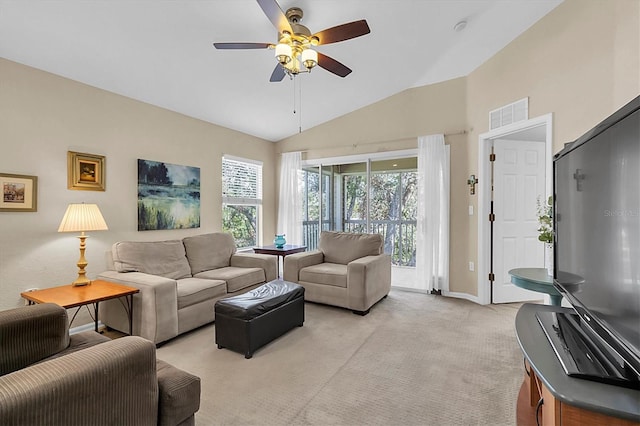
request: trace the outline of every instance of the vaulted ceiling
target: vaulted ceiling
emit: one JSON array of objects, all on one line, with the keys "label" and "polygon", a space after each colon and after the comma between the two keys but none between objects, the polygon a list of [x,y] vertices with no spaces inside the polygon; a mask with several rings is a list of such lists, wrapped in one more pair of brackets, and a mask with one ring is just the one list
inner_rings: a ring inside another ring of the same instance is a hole
[{"label": "vaulted ceiling", "polygon": [[[136,0],[0,0],[0,56],[11,60],[138,100],[268,140],[277,141],[410,88],[438,82],[467,75],[558,5],[563,0],[278,0],[282,11],[294,6],[304,10],[302,23],[313,32],[356,20],[366,19],[371,29],[370,34],[350,40],[318,47],[318,51],[341,62],[354,71],[344,79],[317,67],[310,73],[276,83],[268,82],[276,63],[273,50],[215,50],[212,42],[277,42],[277,32],[255,0],[186,0],[176,1]],[[467,23],[462,32],[453,29],[461,20]]]}]

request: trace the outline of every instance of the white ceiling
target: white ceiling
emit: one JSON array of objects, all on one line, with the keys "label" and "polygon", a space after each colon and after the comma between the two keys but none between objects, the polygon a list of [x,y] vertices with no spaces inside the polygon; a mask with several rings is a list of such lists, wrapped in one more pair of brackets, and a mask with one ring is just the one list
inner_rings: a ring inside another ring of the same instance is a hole
[{"label": "white ceiling", "polygon": [[[212,42],[276,42],[276,31],[255,0],[0,0],[0,57],[24,64],[193,117],[272,141],[277,141],[375,102],[407,89],[467,75],[559,4],[563,0],[278,0],[282,11],[296,5],[306,13],[301,22],[313,33],[344,23],[366,18],[372,33],[355,39],[320,47],[319,51],[347,65],[354,71],[344,79],[319,68],[298,77],[296,84],[287,77],[280,83],[268,82],[276,63],[272,50],[215,50]],[[468,22],[465,30],[456,33],[452,27],[462,19]],[[301,97],[301,106],[294,115],[294,100]]]}]

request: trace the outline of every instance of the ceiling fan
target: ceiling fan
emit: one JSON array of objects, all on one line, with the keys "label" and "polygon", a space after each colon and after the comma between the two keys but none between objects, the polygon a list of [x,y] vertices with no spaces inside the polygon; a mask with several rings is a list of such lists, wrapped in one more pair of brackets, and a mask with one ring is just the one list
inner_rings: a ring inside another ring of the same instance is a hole
[{"label": "ceiling fan", "polygon": [[268,43],[213,43],[216,49],[275,49],[275,55],[278,62],[270,78],[270,82],[280,82],[287,74],[291,77],[303,72],[309,72],[317,65],[332,73],[341,77],[345,77],[353,71],[340,62],[313,49],[313,47],[347,40],[369,34],[370,29],[365,19],[343,24],[312,34],[308,28],[299,23],[303,16],[303,11],[299,8],[293,7],[284,12],[275,0],[256,0],[267,17],[278,30],[278,44]]}]

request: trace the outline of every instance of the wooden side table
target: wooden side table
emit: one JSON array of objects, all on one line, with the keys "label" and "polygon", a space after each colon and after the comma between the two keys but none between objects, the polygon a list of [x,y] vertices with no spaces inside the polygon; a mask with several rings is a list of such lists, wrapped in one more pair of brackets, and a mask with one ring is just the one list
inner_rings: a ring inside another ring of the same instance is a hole
[{"label": "wooden side table", "polygon": [[305,251],[307,247],[303,245],[284,245],[283,247],[279,248],[274,245],[269,245],[267,246],[253,247],[254,252],[260,254],[265,254],[274,255],[278,256],[277,267],[276,271],[278,279],[280,277],[279,268],[280,257],[282,257],[283,267],[284,269],[284,259],[286,255],[303,252]]},{"label": "wooden side table", "polygon": [[82,306],[94,304],[94,311],[95,331],[98,332],[98,314],[99,302],[112,299],[124,297],[126,302],[123,306],[128,313],[129,323],[129,334],[132,335],[133,301],[133,295],[139,292],[139,289],[123,285],[101,280],[93,280],[90,285],[82,286],[76,286],[68,285],[27,292],[22,292],[21,296],[31,304],[54,303],[66,309],[78,307],[70,322],[72,323]]}]

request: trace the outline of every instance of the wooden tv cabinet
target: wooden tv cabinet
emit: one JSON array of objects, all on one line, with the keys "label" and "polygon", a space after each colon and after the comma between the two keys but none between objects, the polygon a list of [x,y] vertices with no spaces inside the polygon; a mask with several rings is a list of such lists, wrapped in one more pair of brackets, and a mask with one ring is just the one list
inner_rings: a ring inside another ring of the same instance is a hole
[{"label": "wooden tv cabinet", "polygon": [[546,305],[524,304],[520,309],[516,317],[516,335],[525,358],[525,379],[518,396],[517,411],[517,422],[519,426],[534,425],[545,425],[580,426],[586,425],[601,426],[621,426],[640,425],[640,391],[566,376],[534,313],[542,310],[560,312],[571,312],[566,308]]}]

